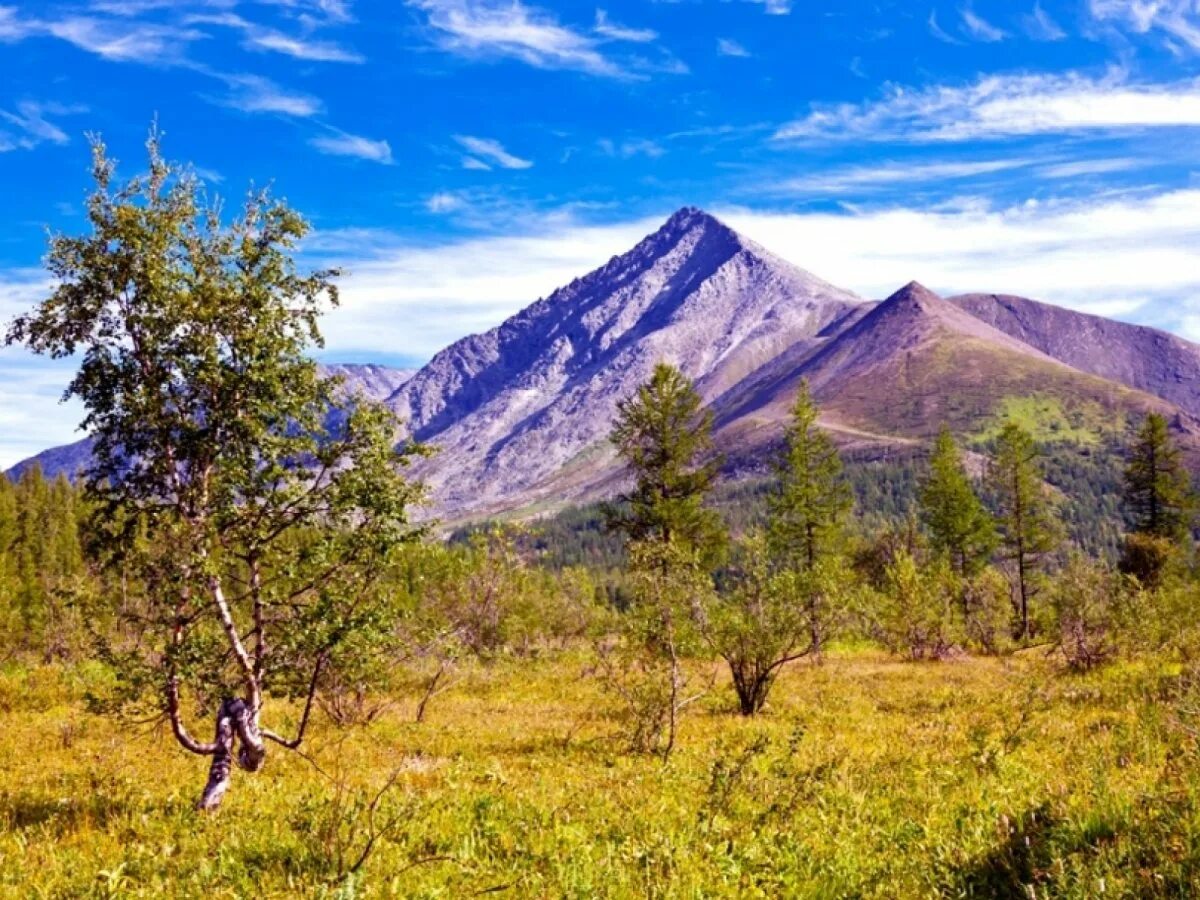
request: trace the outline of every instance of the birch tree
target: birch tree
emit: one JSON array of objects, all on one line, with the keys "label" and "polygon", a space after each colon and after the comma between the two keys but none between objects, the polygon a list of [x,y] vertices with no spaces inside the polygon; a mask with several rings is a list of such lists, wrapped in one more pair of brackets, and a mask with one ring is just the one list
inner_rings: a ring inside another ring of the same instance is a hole
[{"label": "birch tree", "polygon": [[[88,234],[52,236],[47,265],[57,285],[49,296],[12,324],[6,340],[55,358],[76,357],[80,365],[65,393],[84,407],[83,429],[94,439],[93,459],[84,477],[105,559],[133,576],[137,599],[124,598],[121,611],[133,625],[103,650],[121,683],[116,705],[161,713],[181,747],[212,760],[198,808],[218,807],[228,788],[234,761],[249,772],[262,769],[270,743],[293,749],[301,745],[321,679],[352,635],[373,633],[373,581],[392,548],[416,534],[405,514],[421,493],[398,472],[416,448],[395,451],[396,427],[387,410],[363,400],[347,398],[336,383],[321,377],[310,353],[322,343],[317,319],[337,298],[334,269],[300,273],[291,255],[309,228],[300,215],[264,191],[252,191],[229,225],[189,171],[165,161],[152,131],[147,172],[120,184],[103,144],[94,139]],[[301,700],[290,734],[274,731],[262,717],[271,695]],[[196,712],[213,715],[211,741],[194,734]]]}]

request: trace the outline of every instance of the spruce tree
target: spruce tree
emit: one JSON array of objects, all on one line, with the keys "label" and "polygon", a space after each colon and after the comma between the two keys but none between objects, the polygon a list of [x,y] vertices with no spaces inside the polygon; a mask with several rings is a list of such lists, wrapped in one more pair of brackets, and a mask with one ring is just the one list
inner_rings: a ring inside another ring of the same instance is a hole
[{"label": "spruce tree", "polygon": [[1193,522],[1195,502],[1189,474],[1182,464],[1181,452],[1169,433],[1167,420],[1160,413],[1150,413],[1146,417],[1135,438],[1124,475],[1124,495],[1126,505],[1133,519],[1135,532],[1159,538],[1178,540],[1185,538]]},{"label": "spruce tree", "polygon": [[1002,553],[1014,565],[1018,594],[1016,603],[1017,637],[1027,639],[1031,634],[1030,602],[1036,593],[1037,576],[1044,557],[1058,546],[1062,539],[1062,529],[1044,485],[1039,460],[1040,455],[1031,435],[1016,423],[1009,422],[1002,428],[988,472],[989,489],[997,501]]},{"label": "spruce tree", "polygon": [[778,562],[799,570],[811,570],[822,557],[839,548],[846,517],[853,503],[852,493],[844,477],[841,459],[830,437],[816,425],[819,413],[806,380],[801,382],[791,412],[791,418],[786,430],[784,450],[777,462],[778,488],[768,499],[770,551]]},{"label": "spruce tree", "polygon": [[978,496],[964,467],[960,452],[949,429],[943,426],[934,444],[927,474],[920,488],[919,497],[921,519],[928,530],[933,549],[948,557],[957,574],[965,578],[973,576],[986,564],[997,544],[995,523]]},{"label": "spruce tree", "polygon": [[622,497],[623,507],[607,509],[609,525],[623,531],[632,543],[651,541],[708,557],[722,544],[720,520],[715,512],[702,506],[705,497],[712,488],[723,460],[712,452],[712,412],[704,408],[691,382],[677,368],[662,362],[655,367],[651,378],[632,396],[620,402],[611,440],[635,477],[635,487]]},{"label": "spruce tree", "polygon": [[621,506],[607,509],[609,525],[624,531],[629,541],[631,605],[621,621],[626,637],[615,660],[608,652],[601,654],[607,684],[625,705],[632,747],[656,752],[666,759],[674,749],[681,712],[701,695],[687,690],[691,678],[682,660],[698,646],[701,612],[710,599],[712,584],[709,567],[724,546],[724,534],[718,515],[702,505],[718,474],[722,459],[712,454],[712,413],[705,409],[691,382],[677,369],[663,362],[656,366],[649,381],[620,403],[611,439],[636,480]]},{"label": "spruce tree", "polygon": [[830,437],[816,425],[820,412],[812,398],[807,381],[800,382],[785,435],[785,447],[777,462],[778,488],[768,499],[768,544],[777,576],[777,584],[803,611],[809,639],[809,652],[818,658],[836,625],[832,604],[842,573],[838,571],[845,530],[845,520],[854,500],[844,475],[841,459]]}]

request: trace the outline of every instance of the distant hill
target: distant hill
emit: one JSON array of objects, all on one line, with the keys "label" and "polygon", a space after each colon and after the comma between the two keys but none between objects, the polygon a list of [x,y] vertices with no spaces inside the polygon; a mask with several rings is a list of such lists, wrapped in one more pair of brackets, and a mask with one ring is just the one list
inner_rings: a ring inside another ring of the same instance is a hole
[{"label": "distant hill", "polygon": [[[377,400],[384,400],[414,374],[414,370],[392,368],[371,364],[331,364],[318,366],[323,374],[342,378],[346,389],[351,392],[358,392]],[[19,478],[23,472],[34,465],[40,466],[44,474],[52,478],[62,474],[72,477],[86,468],[91,458],[92,439],[86,438],[71,444],[49,449],[17,464],[5,473],[11,478]]]},{"label": "distant hill", "polygon": [[[449,523],[496,515],[532,516],[613,494],[624,478],[607,439],[620,400],[633,392],[659,361],[672,362],[690,376],[716,415],[718,445],[728,455],[730,476],[761,474],[781,434],[799,380],[808,379],[823,410],[822,423],[857,461],[914,456],[944,421],[981,454],[1005,418],[1018,418],[1046,442],[1112,448],[1148,410],[1164,413],[1193,462],[1200,462],[1200,347],[1169,334],[1006,295],[974,294],[944,299],[913,281],[882,302],[867,301],[773,255],[698,208],[682,208],[627,253],[537,301],[488,332],[463,338],[414,373],[374,366],[328,366],[354,387],[387,403],[405,423],[410,435],[440,450],[413,469],[431,487],[432,514]],[[47,471],[72,471],[85,461],[88,445],[81,443],[35,456]]]}]

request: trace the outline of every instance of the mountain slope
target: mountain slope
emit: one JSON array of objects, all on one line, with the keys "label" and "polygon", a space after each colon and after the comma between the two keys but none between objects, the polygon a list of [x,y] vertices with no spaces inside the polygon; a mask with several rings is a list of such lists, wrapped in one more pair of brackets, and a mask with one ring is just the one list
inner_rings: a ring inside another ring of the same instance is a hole
[{"label": "mountain slope", "polygon": [[1112,429],[1151,410],[1168,414],[1189,446],[1200,445],[1197,421],[1166,400],[1071,367],[983,321],[914,282],[901,289],[826,344],[799,357],[791,368],[767,367],[716,401],[719,443],[748,466],[762,454],[763,447],[779,440],[791,400],[802,378],[808,380],[823,410],[823,422],[845,446],[890,448],[928,439],[944,422],[959,433],[982,434],[1000,415],[1011,400],[1040,397],[1077,417],[1086,415]]},{"label": "mountain slope", "polygon": [[1077,312],[1017,296],[992,294],[970,294],[949,298],[951,302],[998,329],[1073,367],[1167,399],[1192,415],[1200,416],[1200,346],[1167,332]]},{"label": "mountain slope", "polygon": [[[361,394],[381,402],[392,394],[414,374],[413,370],[392,368],[373,364],[320,364],[318,369],[323,375],[342,377],[346,391]],[[34,465],[40,466],[44,475],[53,478],[61,474],[72,477],[87,467],[91,459],[92,441],[89,437],[69,444],[49,449],[15,465],[4,474],[15,479]]]},{"label": "mountain slope", "polygon": [[695,381],[706,400],[719,395],[790,347],[821,342],[821,332],[855,311],[863,301],[774,256],[697,209],[684,208],[626,254],[530,306],[490,332],[465,338],[443,351],[388,401],[420,440],[436,444],[441,452],[415,471],[430,484],[438,509],[444,516],[583,492],[610,468],[612,454],[606,440],[620,399],[630,394],[662,359],[676,364]]}]

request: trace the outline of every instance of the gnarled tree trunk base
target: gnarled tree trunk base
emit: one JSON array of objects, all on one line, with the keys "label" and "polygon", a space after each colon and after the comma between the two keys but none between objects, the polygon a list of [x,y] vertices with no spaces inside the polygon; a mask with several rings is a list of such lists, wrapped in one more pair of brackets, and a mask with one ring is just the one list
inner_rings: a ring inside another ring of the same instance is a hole
[{"label": "gnarled tree trunk base", "polygon": [[252,772],[260,770],[265,761],[266,749],[257,724],[257,713],[245,700],[227,698],[222,702],[217,715],[215,749],[208,779],[196,808],[201,811],[212,810],[219,806],[230,784],[234,756],[235,742],[240,742],[236,758],[239,767]]}]

